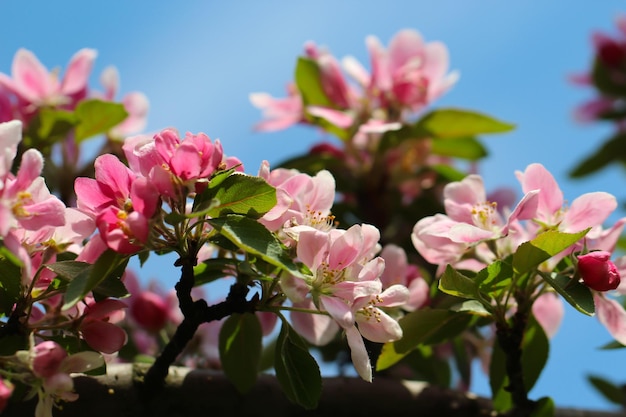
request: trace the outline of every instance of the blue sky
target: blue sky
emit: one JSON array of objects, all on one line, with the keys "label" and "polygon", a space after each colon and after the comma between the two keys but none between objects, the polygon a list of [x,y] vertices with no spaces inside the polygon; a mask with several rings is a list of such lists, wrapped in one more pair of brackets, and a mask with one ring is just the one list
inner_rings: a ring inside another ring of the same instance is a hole
[{"label": "blue sky", "polygon": [[[607,191],[626,202],[626,172],[615,166],[585,180],[569,180],[566,173],[609,135],[612,129],[605,125],[581,126],[572,120],[572,108],[591,96],[591,92],[568,84],[566,75],[587,69],[591,58],[590,32],[596,29],[614,33],[613,22],[618,12],[626,12],[624,1],[510,2],[487,0],[392,1],[385,3],[369,0],[296,2],[284,0],[226,2],[190,0],[184,2],[111,0],[105,3],[71,0],[25,3],[19,0],[2,0],[0,8],[5,19],[0,27],[0,72],[9,73],[13,55],[20,46],[32,50],[47,67],[64,67],[75,51],[86,46],[98,50],[92,85],[97,86],[99,72],[111,63],[120,71],[122,92],[142,90],[150,99],[149,132],[171,126],[183,131],[202,132],[221,140],[227,154],[240,157],[248,172],[255,173],[263,159],[276,163],[306,150],[320,136],[309,129],[296,128],[273,134],[254,133],[251,128],[261,115],[248,101],[248,93],[263,91],[282,97],[286,83],[292,76],[295,60],[307,40],[326,46],[339,58],[349,54],[368,64],[364,38],[373,33],[385,44],[401,28],[419,29],[427,41],[442,40],[449,48],[452,68],[460,71],[461,77],[457,85],[433,106],[454,106],[484,112],[517,125],[516,132],[483,138],[491,156],[480,167],[488,188],[505,185],[518,186],[513,173],[536,161],[545,165],[555,176],[569,201],[586,192]],[[613,408],[589,387],[583,376],[591,372],[620,382],[624,374],[625,351],[598,351],[611,338],[594,318],[584,317],[568,307],[563,326],[552,342],[549,364],[530,397],[552,396],[559,406],[609,409]],[[484,378],[477,378],[473,391],[488,395],[488,386]],[[178,274],[172,266],[170,277],[159,277],[169,286]],[[143,272],[146,277],[157,277],[156,266]]]}]

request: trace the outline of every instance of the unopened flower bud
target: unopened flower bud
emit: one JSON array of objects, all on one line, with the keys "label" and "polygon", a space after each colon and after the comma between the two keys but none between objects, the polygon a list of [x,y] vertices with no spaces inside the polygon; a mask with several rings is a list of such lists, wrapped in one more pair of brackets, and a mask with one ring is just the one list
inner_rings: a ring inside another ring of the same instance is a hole
[{"label": "unopened flower bud", "polygon": [[606,251],[594,251],[578,257],[578,269],[585,284],[590,288],[597,291],[607,291],[616,289],[620,283],[620,276],[616,266],[610,259],[611,254]]},{"label": "unopened flower bud", "polygon": [[34,347],[34,356],[32,360],[32,368],[35,374],[40,377],[47,378],[57,373],[61,363],[67,356],[65,349],[55,342],[51,341],[44,341]]},{"label": "unopened flower bud", "polygon": [[0,412],[1,414],[6,407],[13,391],[14,387],[10,382],[0,379]]},{"label": "unopened flower bud", "polygon": [[155,332],[161,330],[165,325],[167,321],[169,308],[167,302],[160,296],[152,292],[144,292],[139,294],[132,304],[130,310],[131,315],[133,318],[140,326],[149,331]]}]

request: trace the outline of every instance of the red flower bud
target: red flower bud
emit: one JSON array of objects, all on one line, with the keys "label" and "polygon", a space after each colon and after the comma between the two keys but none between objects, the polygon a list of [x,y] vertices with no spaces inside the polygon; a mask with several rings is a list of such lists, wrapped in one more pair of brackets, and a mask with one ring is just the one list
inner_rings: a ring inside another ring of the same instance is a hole
[{"label": "red flower bud", "polygon": [[590,288],[597,291],[607,291],[616,289],[620,283],[620,276],[616,266],[610,259],[611,254],[606,251],[594,251],[578,257],[578,269],[585,284]]},{"label": "red flower bud", "polygon": [[139,294],[130,307],[130,312],[132,317],[140,326],[149,331],[156,332],[162,329],[165,325],[169,315],[169,307],[166,301],[160,296],[152,292],[144,292]]}]

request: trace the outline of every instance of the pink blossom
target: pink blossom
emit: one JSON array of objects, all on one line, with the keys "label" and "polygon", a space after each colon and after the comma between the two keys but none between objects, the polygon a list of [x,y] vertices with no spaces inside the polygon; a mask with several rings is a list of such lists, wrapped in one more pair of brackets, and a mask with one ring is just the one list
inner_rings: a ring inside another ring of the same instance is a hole
[{"label": "pink blossom", "polygon": [[452,86],[458,78],[458,74],[454,72],[447,74],[449,61],[447,48],[440,42],[425,43],[419,33],[413,30],[406,29],[397,33],[389,43],[388,49],[384,48],[376,37],[372,36],[368,37],[366,41],[368,49],[370,53],[372,73],[369,88],[370,94],[378,98],[384,107],[397,103],[414,111],[419,110],[440,96]]},{"label": "pink blossom", "polygon": [[12,68],[12,78],[0,73],[0,85],[9,90],[17,96],[20,113],[26,118],[38,108],[44,106],[59,106],[71,108],[80,100],[86,96],[88,87],[88,80],[97,52],[92,49],[82,49],[73,56],[70,61],[63,78],[59,80],[56,72],[49,72],[41,63],[32,52],[25,49],[19,49],[14,58]]},{"label": "pink blossom", "polygon": [[166,301],[157,294],[147,291],[141,293],[136,295],[134,301],[130,307],[130,314],[135,322],[145,329],[151,332],[157,332],[163,328],[167,323],[169,312],[169,307]]},{"label": "pink blossom", "polygon": [[327,231],[332,228],[334,219],[330,211],[335,199],[335,181],[332,175],[326,170],[319,171],[314,177],[296,170],[278,169],[270,171],[268,162],[264,161],[258,175],[276,188],[277,198],[277,204],[259,220],[272,232],[284,228],[286,232],[292,232],[296,234],[300,229],[296,226],[305,226]]},{"label": "pink blossom", "polygon": [[620,275],[616,266],[610,259],[612,253],[605,251],[594,251],[578,256],[578,270],[585,284],[590,288],[596,291],[607,291],[616,289],[620,283]]},{"label": "pink blossom", "polygon": [[[109,133],[110,137],[123,138],[127,136],[138,132],[144,129],[147,123],[147,115],[149,107],[149,102],[147,98],[143,93],[137,92],[130,92],[123,97],[121,101],[128,115],[126,119],[121,123],[113,128]],[[109,101],[114,101],[119,88],[119,74],[115,67],[110,66],[103,70],[100,80],[105,90],[102,98]]]},{"label": "pink blossom", "polygon": [[147,243],[149,231],[149,219],[155,214],[159,201],[159,196],[153,184],[143,177],[138,177],[123,164],[113,155],[106,154],[98,157],[95,162],[95,179],[87,178],[76,178],[75,187],[78,208],[94,217],[101,235],[107,246],[116,251],[128,254],[135,253]]},{"label": "pink blossom", "polygon": [[66,350],[57,343],[52,341],[44,341],[34,347],[33,351],[32,366],[34,373],[38,376],[45,378],[49,377],[57,373],[62,361],[68,356]]},{"label": "pink blossom", "polygon": [[516,175],[522,186],[523,191],[527,193],[533,190],[539,190],[539,198],[536,212],[534,219],[545,227],[558,227],[559,231],[574,233],[590,227],[596,228],[601,226],[602,224],[617,207],[617,202],[614,196],[605,192],[594,192],[584,194],[574,199],[569,208],[565,206],[563,193],[552,175],[543,165],[536,163],[529,165],[524,172],[516,171]]},{"label": "pink blossom", "polygon": [[34,149],[30,149],[24,152],[17,174],[13,176],[11,169],[17,150],[17,146],[21,139],[21,129],[22,125],[18,120],[0,124],[0,143],[3,147],[3,153],[0,157],[0,236],[6,236],[11,228],[19,227],[29,230],[35,230],[48,226],[61,226],[65,224],[65,218],[64,214],[65,206],[59,199],[51,194],[41,176],[44,161],[40,152]]},{"label": "pink blossom", "polygon": [[180,186],[186,186],[193,192],[199,192],[205,187],[213,173],[241,163],[238,159],[225,158],[220,140],[212,141],[205,133],[199,133],[195,135],[188,133],[181,139],[177,131],[173,129],[166,129],[158,133],[152,138],[142,135],[128,138],[123,147],[126,156],[132,169],[150,179],[151,183],[157,188],[160,194],[176,200],[184,198]]},{"label": "pink blossom", "polygon": [[273,131],[282,130],[304,121],[304,117],[302,100],[295,84],[290,83],[287,88],[288,97],[284,98],[275,98],[266,93],[254,93],[250,94],[249,98],[252,104],[263,111],[264,121],[256,124],[255,130],[260,131]]}]

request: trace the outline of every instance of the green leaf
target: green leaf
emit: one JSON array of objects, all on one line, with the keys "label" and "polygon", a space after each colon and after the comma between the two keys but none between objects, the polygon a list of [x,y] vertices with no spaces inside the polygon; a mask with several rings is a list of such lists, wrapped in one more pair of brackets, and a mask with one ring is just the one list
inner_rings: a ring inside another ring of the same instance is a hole
[{"label": "green leaf", "polygon": [[459,272],[449,265],[447,265],[445,270],[439,281],[439,289],[448,294],[458,297],[470,299],[475,299],[479,298],[478,291],[478,287],[475,281]]},{"label": "green leaf", "polygon": [[624,407],[626,404],[626,390],[621,386],[616,385],[612,382],[606,379],[599,376],[592,375],[588,375],[587,378],[593,387],[607,400],[614,404]]},{"label": "green leaf", "polygon": [[209,183],[209,186],[194,203],[194,216],[208,215],[212,217],[218,217],[227,214],[240,214],[255,218],[259,218],[264,214],[273,208],[276,204],[276,190],[263,179],[259,177],[242,174],[233,174],[219,182],[219,186],[215,186]]},{"label": "green leaf", "polygon": [[[110,274],[117,273],[116,276],[119,280],[121,274],[119,266],[121,262],[128,260],[128,257],[117,253],[109,249],[107,249],[90,268],[87,268],[72,279],[67,288],[64,299],[64,303],[62,310],[70,308],[85,297],[91,291],[95,288]],[[123,267],[121,270],[123,272]]]},{"label": "green leaf", "polygon": [[77,277],[82,274],[87,270],[92,267],[92,264],[85,262],[71,260],[69,261],[63,261],[47,264],[46,263],[45,267],[64,279],[68,281],[71,281]]},{"label": "green leaf", "polygon": [[501,260],[497,260],[478,272],[475,278],[481,291],[495,298],[502,291],[510,289],[513,273],[513,269],[510,263]]},{"label": "green leaf", "polygon": [[408,351],[401,353],[397,352],[395,346],[394,342],[389,342],[383,344],[381,352],[378,357],[376,363],[376,370],[381,371],[386,369],[394,365],[408,355],[412,351]]},{"label": "green leaf", "polygon": [[589,316],[593,316],[595,313],[595,306],[592,293],[588,287],[581,283],[573,280],[569,277],[564,275],[554,273],[550,274],[544,274],[540,274],[545,281],[550,285],[573,307],[580,312]]},{"label": "green leaf", "polygon": [[621,131],[600,146],[596,147],[594,152],[576,165],[574,169],[570,171],[569,175],[573,178],[580,178],[596,172],[614,162],[626,162],[626,134]]},{"label": "green leaf", "polygon": [[316,409],[322,390],[322,377],[317,363],[309,351],[306,344],[299,335],[292,330],[287,321],[283,319],[282,327],[277,340],[274,360],[276,376],[285,394],[289,400],[309,410]]},{"label": "green leaf", "polygon": [[78,122],[78,120],[74,113],[70,111],[50,108],[42,108],[38,114],[39,122],[36,133],[40,140],[50,143],[56,142],[58,140],[65,137]]},{"label": "green leaf", "polygon": [[427,114],[416,123],[414,129],[418,136],[428,136],[436,138],[459,138],[483,134],[507,132],[513,130],[515,126],[512,124],[500,121],[490,116],[472,111],[451,108],[435,110]]},{"label": "green leaf", "polygon": [[83,140],[96,135],[106,133],[112,128],[124,121],[128,115],[123,104],[93,99],[81,101],[75,109],[75,115],[79,122],[75,129],[75,140],[80,143]]},{"label": "green leaf", "polygon": [[269,263],[273,265],[284,269],[295,275],[300,275],[300,272],[289,256],[285,252],[282,245],[272,233],[260,223],[253,219],[243,216],[235,214],[230,214],[223,217],[207,220],[217,231],[242,250],[259,257]]},{"label": "green leaf", "polygon": [[256,383],[262,346],[262,331],[260,323],[256,315],[251,313],[234,313],[223,322],[219,337],[219,349],[222,366],[225,373],[240,393],[247,393]]},{"label": "green leaf", "polygon": [[455,336],[465,329],[473,318],[471,314],[443,309],[422,308],[406,315],[398,321],[403,331],[403,337],[399,341],[393,342],[395,351],[400,354],[409,352],[421,344],[432,344],[441,342]]},{"label": "green leaf", "polygon": [[434,139],[431,143],[431,153],[442,156],[469,160],[471,161],[475,161],[485,157],[488,155],[487,151],[483,145],[474,137],[462,137],[460,138]]},{"label": "green leaf", "polygon": [[522,274],[535,268],[545,261],[569,247],[586,235],[590,228],[577,233],[567,233],[551,230],[542,233],[530,241],[522,243],[513,255],[513,267],[517,273]]},{"label": "green leaf", "polygon": [[22,293],[21,283],[22,279],[21,268],[9,259],[2,257],[0,261],[0,316],[4,315],[7,316],[12,312],[13,307],[20,297]]},{"label": "green leaf", "polygon": [[307,58],[299,57],[296,65],[295,74],[295,81],[305,106],[310,105],[329,107],[333,107],[333,104],[324,91],[321,80],[319,65],[314,60]]}]

